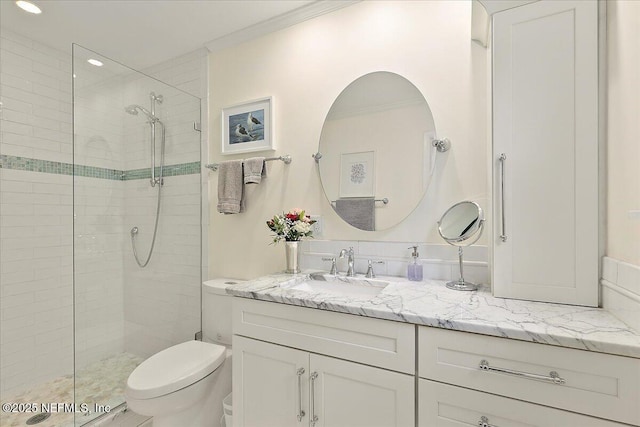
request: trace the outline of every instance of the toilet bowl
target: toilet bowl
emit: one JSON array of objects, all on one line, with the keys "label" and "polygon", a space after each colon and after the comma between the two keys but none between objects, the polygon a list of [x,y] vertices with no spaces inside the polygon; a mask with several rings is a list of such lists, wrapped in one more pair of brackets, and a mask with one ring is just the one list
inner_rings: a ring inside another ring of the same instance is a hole
[{"label": "toilet bowl", "polygon": [[125,398],[129,409],[142,415],[153,416],[153,427],[217,427],[222,414],[222,399],[231,392],[231,351],[230,347],[231,327],[230,312],[231,298],[226,295],[225,289],[229,284],[239,282],[232,279],[214,279],[203,284],[203,341],[190,341],[175,345],[155,354],[140,364],[129,376],[125,391]]}]

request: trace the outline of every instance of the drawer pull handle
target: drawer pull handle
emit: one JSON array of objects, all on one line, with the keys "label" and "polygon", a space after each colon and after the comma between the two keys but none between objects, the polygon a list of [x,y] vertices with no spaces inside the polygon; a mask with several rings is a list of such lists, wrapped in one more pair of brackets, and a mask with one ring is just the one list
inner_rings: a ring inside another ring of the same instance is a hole
[{"label": "drawer pull handle", "polygon": [[497,427],[497,426],[490,424],[488,418],[485,416],[481,416],[481,418],[477,425],[480,427]]},{"label": "drawer pull handle", "polygon": [[559,375],[556,371],[551,371],[548,376],[530,373],[503,368],[495,367],[490,366],[488,361],[483,359],[480,363],[479,366],[480,369],[486,371],[498,372],[522,377],[532,379],[547,381],[558,385],[566,383],[566,380]]},{"label": "drawer pull handle", "polygon": [[297,419],[300,423],[305,415],[305,411],[302,408],[302,395],[301,378],[304,373],[305,373],[305,369],[303,368],[299,368],[296,373],[297,373],[298,393],[298,406],[299,412],[298,410]]},{"label": "drawer pull handle", "polygon": [[318,421],[318,417],[315,413],[315,382],[318,377],[318,373],[317,372],[313,372],[310,377],[311,383],[311,413],[310,417],[311,415],[310,423],[311,421],[311,426],[314,427]]}]

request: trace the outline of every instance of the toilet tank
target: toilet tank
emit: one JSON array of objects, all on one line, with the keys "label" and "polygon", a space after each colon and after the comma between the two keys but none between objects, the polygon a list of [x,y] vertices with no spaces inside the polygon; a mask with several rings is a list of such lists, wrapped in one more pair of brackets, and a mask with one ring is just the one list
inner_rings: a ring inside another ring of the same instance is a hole
[{"label": "toilet tank", "polygon": [[226,293],[226,288],[235,284],[244,282],[241,280],[226,278],[218,278],[203,282],[202,303],[202,321],[203,341],[227,345],[231,345],[232,328],[231,311],[231,303],[232,297]]}]

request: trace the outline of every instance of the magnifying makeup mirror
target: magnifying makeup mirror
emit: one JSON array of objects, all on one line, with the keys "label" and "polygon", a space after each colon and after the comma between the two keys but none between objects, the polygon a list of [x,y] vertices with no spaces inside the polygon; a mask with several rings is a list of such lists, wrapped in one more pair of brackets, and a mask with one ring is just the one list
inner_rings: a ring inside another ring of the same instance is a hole
[{"label": "magnifying makeup mirror", "polygon": [[446,282],[446,287],[450,289],[462,291],[468,291],[477,290],[478,286],[473,283],[465,281],[463,275],[463,247],[473,245],[481,236],[484,224],[484,216],[483,211],[477,203],[470,201],[462,201],[454,205],[447,210],[438,222],[438,231],[442,238],[448,243],[458,247],[460,275],[460,279],[457,281]]}]

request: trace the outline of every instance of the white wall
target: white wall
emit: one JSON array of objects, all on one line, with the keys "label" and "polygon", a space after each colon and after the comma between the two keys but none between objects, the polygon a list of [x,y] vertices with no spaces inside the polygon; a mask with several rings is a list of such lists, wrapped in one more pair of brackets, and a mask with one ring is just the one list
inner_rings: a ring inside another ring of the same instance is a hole
[{"label": "white wall", "polygon": [[[269,246],[270,234],[264,221],[274,214],[295,207],[305,208],[309,213],[324,215],[324,239],[433,242],[441,243],[436,230],[436,221],[450,205],[464,199],[476,200],[487,209],[487,51],[470,39],[471,2],[449,2],[376,1],[360,3],[240,45],[210,55],[210,160],[219,161],[229,159],[220,155],[221,107],[273,95],[275,106],[275,141],[278,154],[292,154],[293,162],[288,167],[278,161],[269,164],[269,176],[261,185],[247,189],[245,214],[220,216],[215,210],[217,199],[217,173],[210,173],[210,203],[212,207],[210,242],[225,242],[211,248],[210,267],[213,275],[250,278],[285,268],[282,248]],[[336,97],[352,81],[365,74],[381,70],[395,72],[407,78],[423,93],[433,113],[438,136],[451,138],[453,149],[441,158],[430,189],[420,205],[401,225],[379,232],[366,232],[352,228],[338,219],[325,198],[311,154],[316,151],[324,119]]]},{"label": "white wall", "polygon": [[606,184],[607,198],[607,238],[606,255],[603,259],[602,306],[632,327],[640,330],[640,217],[631,219],[628,211],[640,211],[640,2],[627,0],[607,1],[607,180]]},{"label": "white wall", "polygon": [[[2,168],[0,174],[0,303],[2,311],[0,322],[0,394],[4,397],[29,386],[73,371],[72,208],[72,176]],[[2,116],[0,122],[0,154],[71,163],[71,58],[65,54],[3,29],[0,35],[0,93],[2,104]]]},{"label": "white wall", "polygon": [[628,263],[640,266],[640,216],[632,220],[629,215],[630,210],[640,211],[640,2],[633,0],[607,1],[608,96],[607,103],[607,230],[608,236],[606,252],[607,256]]}]

